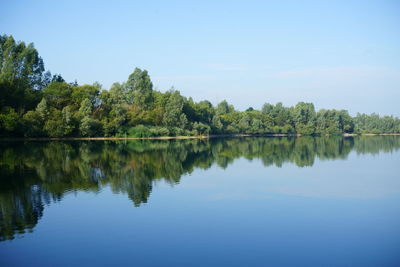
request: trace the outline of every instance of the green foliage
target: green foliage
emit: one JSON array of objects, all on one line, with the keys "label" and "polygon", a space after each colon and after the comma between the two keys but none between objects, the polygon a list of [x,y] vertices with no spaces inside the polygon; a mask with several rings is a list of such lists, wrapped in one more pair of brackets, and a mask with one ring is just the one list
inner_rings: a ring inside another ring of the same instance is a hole
[{"label": "green foliage", "polygon": [[191,117],[192,121],[196,121],[201,122],[206,124],[210,124],[214,116],[215,112],[215,111],[212,104],[208,101],[204,100],[197,103],[192,103],[192,105],[194,112],[193,116]]},{"label": "green foliage", "polygon": [[86,98],[81,102],[80,107],[78,112],[79,116],[84,117],[89,117],[92,113],[92,104],[89,99]]},{"label": "green foliage", "polygon": [[293,111],[294,108],[290,108],[284,107],[282,103],[278,102],[275,106],[267,103],[263,105],[261,112],[267,116],[268,116],[268,125],[267,129],[272,133],[276,133],[280,134],[285,133],[285,134],[294,133],[295,124],[294,120]]},{"label": "green foliage", "polygon": [[139,69],[140,68],[135,68],[134,72],[129,75],[126,85],[128,91],[128,95],[129,103],[137,106],[142,109],[147,109],[151,108],[154,100],[153,95],[152,88],[153,90],[153,85],[147,71]]},{"label": "green foliage", "polygon": [[64,82],[51,82],[47,87],[43,89],[43,97],[47,100],[48,104],[56,108],[61,109],[65,106],[71,101],[71,97],[72,91],[73,90],[72,86]]},{"label": "green foliage", "polygon": [[4,107],[0,114],[0,133],[12,133],[17,129],[20,115],[12,108],[10,107]]},{"label": "green foliage", "polygon": [[207,135],[209,134],[211,130],[210,126],[207,125],[200,122],[194,122],[192,127],[195,135]]},{"label": "green foliage", "polygon": [[218,134],[223,132],[223,129],[224,125],[223,125],[220,117],[216,115],[216,116],[213,117],[211,127],[212,127],[212,131]]},{"label": "green foliage", "polygon": [[299,102],[294,108],[293,112],[293,116],[295,124],[295,127],[296,133],[307,135],[311,135],[315,133],[315,123],[316,115],[313,103],[309,103]]},{"label": "green foliage", "polygon": [[147,71],[136,68],[129,76],[126,82],[114,83],[109,90],[102,90],[101,84],[80,85],[76,82],[68,83],[58,74],[52,76],[50,72],[44,72],[43,62],[33,45],[15,41],[12,36],[0,35],[0,136],[54,137],[77,136],[125,136],[125,135],[146,137],[168,135],[253,134],[340,135],[346,133],[400,133],[400,119],[392,116],[386,116],[359,114],[353,119],[346,110],[323,110],[316,111],[312,103],[300,102],[293,107],[285,107],[281,102],[274,105],[265,103],[259,111],[251,107],[243,111],[238,111],[224,99],[215,107],[207,100],[196,102],[191,98],[187,99],[176,90],[172,89],[164,93],[153,89],[153,84]]},{"label": "green foliage", "polygon": [[39,56],[38,52],[34,47],[32,43],[26,44],[23,42],[16,42],[12,36],[0,35],[0,109],[7,106],[17,109],[29,109],[34,107],[40,98],[40,90],[45,84],[44,66],[43,61]]},{"label": "green foliage", "polygon": [[158,137],[165,136],[169,136],[170,134],[170,132],[168,128],[164,127],[158,127],[156,126],[154,127],[155,126],[149,128],[149,130],[151,135],[149,136]]},{"label": "green foliage", "polygon": [[336,110],[326,110],[322,109],[317,113],[316,122],[316,134],[327,134],[336,135],[344,133],[350,133],[354,132],[354,122],[350,115],[349,115],[347,111],[343,110],[338,111]]},{"label": "green foliage", "polygon": [[148,137],[152,136],[149,128],[143,125],[136,125],[138,126],[133,127],[128,130],[128,136],[131,137]]},{"label": "green foliage", "polygon": [[174,90],[170,90],[168,93],[169,95],[165,108],[163,119],[163,124],[167,126],[174,127],[179,127],[183,126],[187,123],[187,119],[185,114],[183,113],[182,112],[184,102],[184,98],[180,95],[179,91]]},{"label": "green foliage", "polygon": [[40,118],[44,121],[48,118],[49,114],[49,110],[46,99],[44,97],[39,103],[36,108],[36,112],[39,114]]},{"label": "green foliage", "polygon": [[51,137],[62,137],[66,135],[66,126],[64,122],[65,121],[59,118],[62,118],[62,113],[59,109],[52,108],[50,115],[48,120],[46,120],[44,126],[44,130],[50,138]]},{"label": "green foliage", "polygon": [[27,137],[38,137],[45,136],[43,129],[43,126],[44,122],[42,118],[39,113],[40,112],[34,111],[28,111],[23,117],[22,123],[24,126],[24,136]]},{"label": "green foliage", "polygon": [[355,130],[358,133],[400,133],[400,119],[396,117],[390,116],[384,116],[382,117],[375,113],[370,115],[364,114],[359,114],[354,118]]},{"label": "green foliage", "polygon": [[89,116],[86,116],[81,119],[79,130],[81,130],[80,131],[81,136],[88,137],[102,136],[102,124],[98,120],[94,119]]},{"label": "green foliage", "polygon": [[217,115],[222,115],[226,114],[231,113],[234,111],[234,108],[231,104],[230,106],[226,100],[224,100],[218,104],[215,111]]},{"label": "green foliage", "polygon": [[93,85],[87,85],[77,86],[73,87],[73,89],[71,93],[71,100],[72,104],[77,106],[80,105],[81,101],[84,99],[88,99],[91,103],[94,106],[99,104],[99,97],[101,86],[101,85],[96,83]]}]

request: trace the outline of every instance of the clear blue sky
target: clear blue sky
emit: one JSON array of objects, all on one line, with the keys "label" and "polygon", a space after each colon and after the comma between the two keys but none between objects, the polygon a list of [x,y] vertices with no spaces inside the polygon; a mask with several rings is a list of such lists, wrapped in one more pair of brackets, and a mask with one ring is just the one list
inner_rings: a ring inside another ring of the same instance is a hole
[{"label": "clear blue sky", "polygon": [[10,1],[0,0],[0,33],[13,35],[15,39],[34,43],[45,62],[46,69],[54,73],[60,73],[68,82],[77,79],[79,83],[92,83],[98,80],[107,90],[114,81],[125,81],[136,66],[148,70],[156,87],[163,92],[173,86],[187,96],[192,96],[195,100],[208,99],[215,103],[226,99],[240,109],[249,107],[260,108],[264,102],[274,103],[282,102],[286,105],[292,105],[299,101],[313,102],[317,108],[346,108],[353,114],[360,112],[400,115],[400,1],[166,1]]}]

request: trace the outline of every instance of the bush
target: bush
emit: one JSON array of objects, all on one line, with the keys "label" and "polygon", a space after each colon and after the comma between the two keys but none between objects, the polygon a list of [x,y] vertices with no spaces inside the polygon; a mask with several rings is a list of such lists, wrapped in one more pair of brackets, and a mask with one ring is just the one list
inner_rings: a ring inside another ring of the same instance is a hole
[{"label": "bush", "polygon": [[169,127],[151,126],[137,125],[137,126],[130,128],[127,132],[129,137],[152,137],[173,136],[187,136],[191,135],[191,132],[187,130],[177,127]]},{"label": "bush", "polygon": [[170,132],[168,128],[162,127],[151,127],[149,130],[149,131],[152,137],[153,136],[169,136],[170,134]]},{"label": "bush", "polygon": [[79,129],[82,136],[91,137],[98,136],[102,136],[103,134],[103,126],[101,122],[88,116],[85,116],[81,121]]},{"label": "bush", "polygon": [[19,119],[19,115],[18,114],[13,108],[9,107],[5,107],[1,113],[0,114],[0,132],[6,132],[11,133],[15,131],[18,127],[17,127]]},{"label": "bush", "polygon": [[193,131],[194,131],[196,135],[208,135],[210,133],[211,129],[209,126],[200,122],[194,122],[192,128],[193,126]]},{"label": "bush", "polygon": [[282,126],[282,133],[289,134],[290,134],[294,133],[294,129],[291,125],[285,124],[286,125]]},{"label": "bush", "polygon": [[170,136],[181,136],[183,132],[184,131],[180,128],[176,127],[169,127]]},{"label": "bush", "polygon": [[134,127],[133,127],[128,130],[128,136],[131,137],[149,137],[151,136],[151,132],[149,128],[143,125],[138,125]]}]

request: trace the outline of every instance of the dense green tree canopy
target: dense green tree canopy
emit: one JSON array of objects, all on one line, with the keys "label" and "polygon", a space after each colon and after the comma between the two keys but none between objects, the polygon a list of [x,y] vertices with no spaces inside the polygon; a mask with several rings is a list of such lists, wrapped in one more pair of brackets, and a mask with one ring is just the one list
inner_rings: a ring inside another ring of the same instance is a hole
[{"label": "dense green tree canopy", "polygon": [[181,95],[179,91],[172,89],[164,93],[153,89],[153,84],[147,71],[135,68],[125,82],[113,84],[109,90],[104,90],[99,83],[80,85],[76,82],[68,83],[58,74],[51,76],[51,72],[45,72],[43,61],[33,45],[15,41],[12,36],[2,35],[0,39],[0,137],[62,137],[125,136],[144,137],[170,135],[249,134],[267,134],[338,135],[346,133],[400,133],[400,121],[398,117],[360,114],[353,118],[346,110],[316,110],[312,103],[301,102],[293,107],[285,107],[281,102],[274,105],[267,103],[259,110],[251,107],[242,112],[237,110],[225,100],[214,106],[207,100],[196,102]]},{"label": "dense green tree canopy", "polygon": [[39,90],[45,86],[44,66],[43,61],[39,56],[38,52],[31,43],[27,45],[23,42],[16,42],[12,36],[2,35],[4,36],[0,36],[0,109],[6,105],[15,109],[24,108],[32,108],[32,106],[40,97]]}]

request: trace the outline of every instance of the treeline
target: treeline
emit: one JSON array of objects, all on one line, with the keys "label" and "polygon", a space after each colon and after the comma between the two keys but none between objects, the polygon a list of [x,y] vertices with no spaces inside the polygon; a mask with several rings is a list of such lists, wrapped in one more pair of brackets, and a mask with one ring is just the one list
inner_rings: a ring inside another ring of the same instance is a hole
[{"label": "treeline", "polygon": [[301,102],[292,107],[286,107],[279,103],[275,105],[265,103],[259,111],[249,107],[246,111],[238,111],[225,100],[214,107],[208,100],[194,102],[192,98],[183,97],[179,91],[172,89],[164,93],[153,89],[153,85],[147,71],[136,68],[126,82],[113,84],[109,90],[103,90],[100,84],[86,85],[66,82],[61,75],[52,75],[49,71],[45,71],[43,62],[33,45],[15,41],[12,36],[2,35],[0,39],[0,136],[7,137],[74,137],[119,136],[141,137],[162,136],[222,134],[268,134],[337,135],[345,133],[400,133],[400,119],[392,116],[386,116],[359,114],[352,118],[346,110],[315,110],[314,104]]}]

